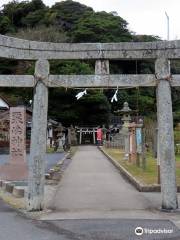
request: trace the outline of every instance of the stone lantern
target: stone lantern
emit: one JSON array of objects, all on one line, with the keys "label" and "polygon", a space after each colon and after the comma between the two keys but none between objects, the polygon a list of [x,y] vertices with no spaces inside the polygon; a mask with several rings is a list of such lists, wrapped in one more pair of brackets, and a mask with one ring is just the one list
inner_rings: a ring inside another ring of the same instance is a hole
[{"label": "stone lantern", "polygon": [[130,145],[129,140],[129,125],[131,120],[131,116],[129,115],[133,112],[129,107],[128,102],[124,102],[123,107],[121,110],[118,110],[114,112],[119,115],[121,114],[123,115],[122,120],[124,122],[122,128],[121,132],[124,136],[125,149],[124,160],[129,160],[129,150],[130,152],[129,145]]},{"label": "stone lantern", "polygon": [[132,111],[129,107],[129,106],[128,102],[124,102],[123,107],[121,110],[118,110],[114,112],[118,114],[123,114],[122,121],[124,122],[123,125],[123,129],[124,127],[128,128],[128,126],[131,120],[130,113],[132,113]]}]

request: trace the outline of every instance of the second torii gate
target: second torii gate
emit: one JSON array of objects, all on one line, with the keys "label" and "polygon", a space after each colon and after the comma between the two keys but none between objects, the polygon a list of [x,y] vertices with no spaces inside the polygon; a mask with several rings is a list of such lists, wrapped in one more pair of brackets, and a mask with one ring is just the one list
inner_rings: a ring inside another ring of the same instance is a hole
[{"label": "second torii gate", "polygon": [[[44,158],[46,150],[46,135],[47,121],[48,99],[48,87],[83,88],[99,88],[108,87],[112,88],[121,87],[156,87],[157,91],[157,102],[158,134],[158,157],[160,161],[161,173],[162,209],[171,210],[178,209],[175,170],[174,140],[173,133],[173,122],[171,92],[171,87],[180,86],[180,75],[175,75],[171,76],[169,63],[171,59],[180,59],[180,41],[172,41],[140,43],[83,43],[79,44],[57,43],[45,43],[18,39],[0,35],[0,57],[11,59],[28,60],[32,60],[36,61],[34,75],[0,75],[0,87],[34,87],[33,113],[31,143],[30,153],[29,172],[27,202],[27,209],[30,211],[42,210],[44,206],[44,168],[45,163]],[[79,59],[84,60],[93,59],[96,61],[95,68],[95,75],[50,75],[48,60],[52,59],[68,60]],[[128,60],[150,59],[155,61],[155,74],[121,75],[111,75],[109,72],[109,61],[114,60]]]}]

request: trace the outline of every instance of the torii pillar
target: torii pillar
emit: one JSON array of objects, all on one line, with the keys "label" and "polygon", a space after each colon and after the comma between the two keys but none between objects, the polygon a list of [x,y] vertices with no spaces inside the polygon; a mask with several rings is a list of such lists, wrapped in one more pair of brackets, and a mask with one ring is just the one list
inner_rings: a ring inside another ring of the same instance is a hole
[{"label": "torii pillar", "polygon": [[158,58],[155,63],[155,70],[156,76],[158,80],[157,91],[157,107],[158,129],[158,158],[160,162],[161,180],[162,205],[162,209],[167,210],[174,210],[178,208],[177,196],[176,175],[175,168],[176,170],[175,163],[174,141],[173,126],[172,101],[171,97],[170,74],[170,65],[168,59],[162,58]]},{"label": "torii pillar", "polygon": [[48,89],[47,85],[49,73],[49,61],[41,59],[36,62],[35,69],[35,78],[37,81],[36,85],[34,89],[33,112],[32,124],[31,139],[30,153],[29,166],[28,191],[27,196],[27,210],[32,211],[41,211],[44,207],[44,196],[45,174],[45,162],[46,144],[47,122],[48,100]]}]

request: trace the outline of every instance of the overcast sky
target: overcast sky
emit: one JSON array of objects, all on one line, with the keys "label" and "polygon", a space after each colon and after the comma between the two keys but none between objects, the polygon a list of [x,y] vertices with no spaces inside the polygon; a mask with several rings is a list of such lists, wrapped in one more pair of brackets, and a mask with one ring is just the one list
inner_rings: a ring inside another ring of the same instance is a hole
[{"label": "overcast sky", "polygon": [[[167,19],[165,14],[165,10],[168,13],[170,22],[170,40],[180,39],[180,0],[75,0],[91,7],[96,11],[100,11],[104,10],[108,12],[115,11],[123,18],[129,23],[128,28],[132,31],[138,34],[145,34],[158,35],[163,39],[167,39]],[[54,4],[58,0],[44,0],[45,4],[50,6]],[[9,0],[0,0],[0,5],[2,5],[9,2]]]}]

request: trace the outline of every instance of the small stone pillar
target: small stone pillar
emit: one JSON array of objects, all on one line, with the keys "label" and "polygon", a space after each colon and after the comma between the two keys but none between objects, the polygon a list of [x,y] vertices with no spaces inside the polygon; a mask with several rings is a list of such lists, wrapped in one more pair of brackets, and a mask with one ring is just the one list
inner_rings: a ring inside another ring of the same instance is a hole
[{"label": "small stone pillar", "polygon": [[34,91],[33,110],[31,138],[30,154],[29,165],[28,191],[27,196],[27,210],[32,211],[41,211],[44,207],[44,195],[45,173],[45,162],[46,144],[47,122],[48,100],[48,89],[47,85],[49,72],[49,64],[47,60],[37,60],[35,67],[35,77],[37,81]]},{"label": "small stone pillar", "polygon": [[102,145],[105,145],[106,141],[106,136],[107,130],[105,126],[106,125],[103,125],[102,130]]},{"label": "small stone pillar", "polygon": [[174,141],[173,126],[172,101],[171,97],[170,76],[170,65],[168,59],[162,58],[158,58],[155,63],[155,71],[158,83],[157,88],[157,107],[158,129],[158,158],[160,162],[161,181],[162,203],[162,209],[169,210],[173,210],[178,208],[177,196],[176,177],[175,168],[176,170],[175,163]]},{"label": "small stone pillar", "polygon": [[136,125],[136,146],[137,158],[137,162],[136,160],[137,166],[139,166],[140,168],[142,157],[143,159],[143,142],[142,131],[143,123],[142,125],[142,120],[138,122],[141,122],[137,124]]},{"label": "small stone pillar", "polygon": [[109,68],[109,60],[96,60],[95,65],[95,74],[100,74],[104,75],[102,74],[106,75],[104,74],[108,74],[110,73]]},{"label": "small stone pillar", "polygon": [[137,152],[138,154],[142,154],[142,143],[143,145],[142,140],[142,128],[138,126],[136,126],[136,142]]},{"label": "small stone pillar", "polygon": [[125,145],[125,149],[124,160],[129,160],[130,145],[130,139],[129,130],[127,127],[124,131],[124,136],[125,140],[124,141]]},{"label": "small stone pillar", "polygon": [[82,128],[80,128],[79,133],[80,134],[79,137],[79,143],[81,146],[82,142]]},{"label": "small stone pillar", "polygon": [[[95,75],[109,75],[110,71],[109,70],[109,60],[96,60],[95,65]],[[101,89],[100,92],[103,92],[103,89]]]},{"label": "small stone pillar", "polygon": [[72,139],[71,134],[71,128],[68,128],[68,144],[71,146],[72,143],[71,142]]},{"label": "small stone pillar", "polygon": [[129,124],[130,134],[130,159],[129,157],[130,161],[131,162],[136,164],[137,158],[136,143],[136,125],[135,123],[131,123]]},{"label": "small stone pillar", "polygon": [[77,145],[78,144],[77,139],[77,137],[76,130],[73,126],[72,124],[68,130],[69,135],[68,133],[69,137],[69,144],[73,146]]},{"label": "small stone pillar", "polygon": [[96,131],[94,127],[93,129],[93,143],[95,146],[96,142],[96,138],[95,131]]}]

